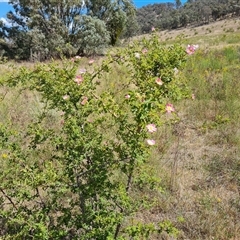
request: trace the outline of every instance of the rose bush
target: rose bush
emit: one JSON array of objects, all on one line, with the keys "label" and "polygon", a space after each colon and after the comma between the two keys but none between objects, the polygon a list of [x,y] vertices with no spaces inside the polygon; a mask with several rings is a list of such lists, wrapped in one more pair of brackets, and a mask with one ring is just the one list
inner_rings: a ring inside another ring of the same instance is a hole
[{"label": "rose bush", "polygon": [[[137,212],[151,207],[153,203],[152,196],[146,192],[157,191],[161,189],[160,181],[149,170],[150,166],[146,167],[152,147],[157,144],[156,133],[158,128],[167,121],[166,114],[171,114],[173,119],[176,114],[176,110],[173,103],[189,95],[186,83],[181,78],[180,72],[185,63],[187,54],[184,48],[179,45],[164,47],[159,41],[157,36],[154,32],[151,38],[132,43],[129,47],[107,57],[99,67],[91,60],[91,67],[81,70],[81,59],[70,61],[64,61],[61,65],[54,63],[36,65],[33,71],[23,68],[7,80],[4,84],[13,87],[17,85],[39,93],[43,105],[41,114],[36,117],[35,121],[29,124],[27,132],[18,132],[12,133],[5,124],[0,124],[1,145],[0,152],[3,165],[0,176],[1,208],[0,212],[2,229],[1,235],[9,239],[134,239],[142,237],[146,238],[152,233],[166,231],[175,235],[176,230],[171,223],[167,221],[159,223],[143,223],[134,218]],[[106,73],[111,74],[116,64],[126,70],[123,87],[117,92],[109,87],[101,90],[101,79]],[[52,110],[58,117],[59,121],[54,124],[48,124],[47,117]]]}]

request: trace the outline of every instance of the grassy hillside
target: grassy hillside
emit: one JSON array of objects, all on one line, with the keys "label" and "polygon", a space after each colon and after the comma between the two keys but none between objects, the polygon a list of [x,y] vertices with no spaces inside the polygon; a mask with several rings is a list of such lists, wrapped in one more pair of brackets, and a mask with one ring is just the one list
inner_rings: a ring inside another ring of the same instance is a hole
[{"label": "grassy hillside", "polygon": [[[150,210],[137,213],[138,222],[156,222],[167,219],[172,221],[180,233],[176,239],[189,239],[193,240],[208,239],[224,240],[228,239],[239,240],[240,224],[240,103],[239,99],[240,93],[240,20],[219,21],[211,25],[194,28],[160,32],[159,35],[163,44],[168,45],[177,42],[185,45],[190,44],[199,44],[199,48],[194,55],[189,58],[185,69],[179,73],[186,80],[192,92],[192,98],[175,104],[180,119],[172,125],[163,126],[158,132],[158,144],[151,154],[150,162],[156,173],[161,179],[163,192],[158,194],[153,193],[152,197],[156,199],[156,203]],[[0,123],[4,124],[8,123],[14,131],[26,127],[42,109],[41,98],[38,93],[23,90],[19,93],[18,88],[12,89],[2,86],[0,90]],[[100,89],[106,87],[114,88],[116,92],[124,87],[124,69],[116,68],[114,75],[106,75]],[[54,125],[58,128],[62,117],[56,112],[50,112],[47,125]],[[7,63],[0,65],[0,77],[5,78],[14,68]],[[164,233],[160,235],[155,235],[148,239],[175,239]],[[86,58],[84,59],[81,66],[91,69]],[[0,230],[0,236],[4,236],[5,232]],[[49,152],[41,154],[48,156]],[[97,63],[102,59],[95,59]],[[18,68],[18,64],[12,63]]]},{"label": "grassy hillside", "polygon": [[170,136],[159,136],[164,138],[169,148],[159,160],[155,159],[154,163],[163,167],[162,171],[167,173],[167,182],[170,188],[169,195],[160,205],[159,215],[163,212],[165,217],[174,218],[183,217],[183,220],[177,224],[183,231],[182,239],[238,239],[239,225],[239,208],[240,204],[239,193],[240,188],[239,129],[239,123],[240,105],[238,99],[240,94],[238,77],[240,73],[239,64],[240,56],[239,47],[231,47],[233,46],[215,50],[200,50],[194,58],[189,62],[184,74],[190,81],[191,86],[193,90],[193,99],[186,101],[179,106],[181,121],[172,128]]},{"label": "grassy hillside", "polygon": [[[192,100],[188,100],[179,105],[181,120],[171,130],[171,134],[160,136],[164,138],[169,148],[161,158],[153,160],[156,166],[161,166],[162,172],[166,173],[171,190],[165,200],[161,202],[157,215],[171,218],[179,219],[178,226],[182,231],[182,236],[178,239],[238,239],[240,228],[239,222],[240,199],[239,195],[240,187],[240,161],[239,152],[240,148],[239,127],[240,105],[239,101],[240,87],[238,77],[240,73],[239,63],[240,59],[240,49],[239,45],[240,39],[239,20],[217,22],[209,26],[161,33],[160,35],[166,43],[177,41],[199,44],[201,50],[189,61],[183,74],[188,80],[194,95]],[[181,40],[176,39],[181,35]]]}]

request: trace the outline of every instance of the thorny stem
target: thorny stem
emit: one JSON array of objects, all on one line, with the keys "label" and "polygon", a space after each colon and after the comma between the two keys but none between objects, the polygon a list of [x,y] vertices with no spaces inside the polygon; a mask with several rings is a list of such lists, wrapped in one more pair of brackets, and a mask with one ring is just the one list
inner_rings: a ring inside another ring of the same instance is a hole
[{"label": "thorny stem", "polygon": [[6,194],[2,188],[0,188],[0,190],[3,194],[9,201],[16,210],[17,210],[17,207],[16,206],[10,197]]}]

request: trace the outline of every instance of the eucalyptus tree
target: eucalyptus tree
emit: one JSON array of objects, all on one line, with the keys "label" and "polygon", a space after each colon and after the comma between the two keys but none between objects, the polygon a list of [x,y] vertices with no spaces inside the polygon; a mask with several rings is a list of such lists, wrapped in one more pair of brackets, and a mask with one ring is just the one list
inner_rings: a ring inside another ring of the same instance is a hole
[{"label": "eucalyptus tree", "polygon": [[128,20],[134,21],[135,20],[131,18],[135,16],[135,8],[132,2],[132,0],[121,0],[117,1],[107,0],[86,0],[86,4],[87,14],[93,17],[96,17],[101,20],[105,22],[108,31],[110,35],[111,40],[111,44],[114,45],[117,41],[123,32],[125,28],[126,24]]},{"label": "eucalyptus tree", "polygon": [[[70,56],[77,53],[88,54],[98,53],[98,49],[103,49],[110,43],[114,45],[123,31],[128,17],[134,15],[135,8],[131,0],[122,0],[118,1],[112,0],[10,0],[9,2],[13,7],[14,10],[8,13],[7,17],[11,25],[5,35],[6,39],[10,37],[12,31],[17,31],[17,38],[23,37],[24,41],[20,41],[15,39],[11,39],[16,49],[23,49],[24,54],[20,54],[20,57],[25,58],[36,57],[41,59],[53,57],[58,57],[62,55],[66,56]],[[89,45],[89,39],[94,39]],[[88,43],[87,48],[83,45]]]},{"label": "eucalyptus tree", "polygon": [[182,5],[181,0],[175,0],[175,4],[177,9],[179,9]]}]

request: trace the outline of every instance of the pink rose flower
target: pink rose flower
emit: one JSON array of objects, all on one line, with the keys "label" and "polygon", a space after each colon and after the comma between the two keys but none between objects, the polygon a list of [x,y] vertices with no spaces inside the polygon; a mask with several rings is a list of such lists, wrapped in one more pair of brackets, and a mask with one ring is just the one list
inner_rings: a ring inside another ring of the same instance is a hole
[{"label": "pink rose flower", "polygon": [[81,105],[85,105],[87,103],[88,99],[86,96],[82,98],[84,99],[81,101]]},{"label": "pink rose flower", "polygon": [[188,45],[186,49],[187,54],[191,55],[195,53],[194,52],[198,49],[199,45]]},{"label": "pink rose flower", "polygon": [[155,140],[151,139],[147,139],[147,144],[151,146],[155,145]]},{"label": "pink rose flower", "polygon": [[161,78],[157,78],[155,82],[160,86],[163,85],[163,80],[162,82]]},{"label": "pink rose flower", "polygon": [[156,125],[154,124],[149,124],[145,127],[147,127],[147,130],[151,133],[158,131],[157,130]]},{"label": "pink rose flower", "polygon": [[90,59],[92,60],[89,60],[88,64],[91,65],[96,61],[94,59]]},{"label": "pink rose flower", "polygon": [[169,113],[176,111],[175,110],[172,104],[170,103],[169,102],[166,106],[166,110],[168,114]]},{"label": "pink rose flower", "polygon": [[67,100],[71,97],[68,95],[64,95],[63,98],[65,100]]},{"label": "pink rose flower", "polygon": [[73,81],[77,83],[77,85],[80,85],[83,81],[83,77],[81,75],[77,75],[79,76],[76,76],[75,80]]}]

